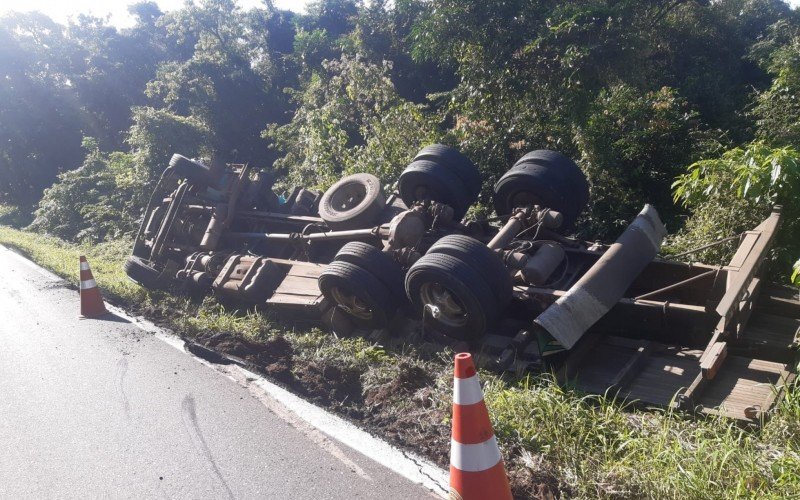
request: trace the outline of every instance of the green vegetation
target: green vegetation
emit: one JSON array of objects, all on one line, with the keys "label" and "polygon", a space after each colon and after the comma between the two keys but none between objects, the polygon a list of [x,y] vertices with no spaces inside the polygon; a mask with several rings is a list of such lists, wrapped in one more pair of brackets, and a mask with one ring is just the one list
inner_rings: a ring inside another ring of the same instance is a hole
[{"label": "green vegetation", "polygon": [[[591,203],[576,229],[585,237],[613,238],[647,201],[655,205],[673,234],[671,253],[734,232],[765,214],[769,204],[780,200],[789,215],[798,211],[792,183],[774,181],[767,196],[754,189],[711,189],[712,195],[701,194],[711,163],[731,163],[738,152],[766,148],[787,152],[800,150],[800,57],[800,16],[781,0],[671,1],[505,1],[500,4],[468,0],[400,1],[314,0],[305,15],[284,11],[267,2],[264,8],[243,10],[231,0],[198,0],[167,14],[145,0],[129,7],[137,20],[134,27],[118,30],[102,19],[82,15],[65,27],[37,14],[10,14],[0,20],[0,203],[17,209],[1,220],[21,227],[35,219],[32,229],[73,241],[101,241],[131,235],[159,173],[173,152],[217,162],[247,163],[272,172],[283,189],[295,184],[324,188],[345,173],[371,171],[391,186],[419,146],[436,141],[454,145],[474,160],[484,175],[484,187],[477,211],[491,205],[491,186],[519,156],[534,148],[556,149],[579,161],[591,184]],[[798,255],[793,228],[783,230],[772,271],[784,279]],[[730,215],[720,227],[706,222],[740,204],[748,213]],[[690,197],[684,176],[674,201],[671,185],[688,167],[693,178]],[[724,260],[726,246],[705,256]]]},{"label": "green vegetation", "polygon": [[[761,429],[740,429],[733,421],[720,418],[695,419],[657,410],[642,412],[601,396],[584,396],[558,386],[546,375],[519,379],[483,373],[485,397],[517,496],[524,497],[552,493],[581,498],[793,498],[800,494],[800,387],[792,387],[770,421]],[[126,242],[82,246],[27,232],[0,227],[0,243],[17,248],[73,283],[77,283],[77,256],[84,252],[105,295],[133,310],[142,312],[191,338],[210,332],[231,332],[248,339],[266,342],[279,337],[291,344],[294,388],[311,397],[322,398],[336,410],[370,425],[385,424],[379,431],[397,443],[424,450],[441,463],[447,462],[452,375],[451,354],[428,344],[403,345],[387,338],[380,344],[360,338],[337,338],[317,330],[285,329],[259,314],[225,310],[209,298],[202,303],[146,291],[127,280],[120,268],[127,251]],[[352,386],[327,396],[318,389],[326,374],[350,381]],[[317,377],[310,376],[306,367],[313,367]]]},{"label": "green vegetation", "polygon": [[[449,440],[450,356],[431,344],[397,345],[395,339],[338,338],[320,331],[289,328],[257,312],[227,309],[216,302],[144,290],[126,279],[121,266],[151,190],[173,152],[217,162],[249,163],[274,175],[283,189],[294,183],[324,188],[344,174],[366,170],[391,186],[417,149],[430,142],[451,143],[476,162],[484,177],[483,193],[473,212],[488,214],[494,182],[525,152],[541,148],[556,149],[577,160],[590,182],[591,204],[577,225],[580,236],[614,238],[646,201],[655,204],[673,235],[665,252],[675,253],[742,232],[762,219],[774,204],[782,204],[785,216],[770,263],[773,278],[800,283],[800,15],[781,0],[588,0],[491,2],[471,0],[314,0],[305,15],[281,10],[268,1],[261,9],[242,10],[231,0],[197,0],[166,14],[146,0],[131,6],[137,24],[118,30],[103,19],[81,16],[64,27],[39,14],[10,14],[0,19],[0,225],[29,228],[24,232],[0,226],[0,238],[74,283],[79,252],[86,254],[106,296],[189,337],[205,338],[220,331],[248,341],[288,343],[289,356],[267,372],[297,390],[444,462]],[[800,391],[793,389],[762,430],[740,430],[724,419],[691,420],[671,413],[639,412],[602,397],[586,397],[559,388],[546,377],[519,380],[485,375],[487,402],[519,496],[545,496],[549,491],[579,497],[800,497]],[[712,248],[694,256],[706,262],[725,262],[734,243]]]}]

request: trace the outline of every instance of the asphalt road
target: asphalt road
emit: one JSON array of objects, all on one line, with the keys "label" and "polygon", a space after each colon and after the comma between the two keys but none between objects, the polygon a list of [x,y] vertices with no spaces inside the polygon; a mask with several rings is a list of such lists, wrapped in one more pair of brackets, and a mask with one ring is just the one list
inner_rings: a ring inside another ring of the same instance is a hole
[{"label": "asphalt road", "polygon": [[431,492],[347,447],[306,430],[264,395],[259,395],[120,317],[79,321],[77,292],[27,266],[0,246],[0,474],[0,498],[106,497],[123,498],[420,498],[432,496]]}]

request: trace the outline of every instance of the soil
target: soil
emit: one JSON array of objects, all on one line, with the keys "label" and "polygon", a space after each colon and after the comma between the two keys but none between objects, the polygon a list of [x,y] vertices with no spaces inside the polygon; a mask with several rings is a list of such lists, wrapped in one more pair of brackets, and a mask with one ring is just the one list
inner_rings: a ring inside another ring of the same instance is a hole
[{"label": "soil", "polygon": [[290,343],[282,337],[278,336],[261,343],[253,342],[223,331],[222,333],[211,333],[199,336],[196,341],[213,350],[242,359],[264,374],[285,385],[293,385],[295,381],[292,373],[293,363],[293,349]]}]

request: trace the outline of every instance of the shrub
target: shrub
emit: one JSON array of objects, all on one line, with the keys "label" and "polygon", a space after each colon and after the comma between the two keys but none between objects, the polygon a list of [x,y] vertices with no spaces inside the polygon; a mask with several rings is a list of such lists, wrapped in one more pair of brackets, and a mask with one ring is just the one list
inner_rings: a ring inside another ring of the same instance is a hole
[{"label": "shrub", "polygon": [[604,238],[614,238],[641,209],[645,203],[653,203],[668,226],[675,222],[677,213],[670,196],[670,185],[686,164],[700,158],[702,153],[716,145],[710,133],[701,129],[697,116],[675,90],[666,87],[654,92],[642,92],[625,84],[601,92],[592,107],[585,125],[578,130],[577,140],[582,156],[581,161],[591,186],[591,207],[583,225],[587,233]]},{"label": "shrub", "polygon": [[800,253],[800,203],[797,196],[800,191],[800,152],[790,147],[774,148],[759,140],[744,147],[731,149],[717,158],[704,160],[692,164],[673,184],[675,200],[695,210],[681,235],[684,244],[706,243],[720,236],[718,232],[728,224],[733,233],[746,229],[743,224],[752,225],[765,215],[773,205],[783,205],[783,220],[774,249],[774,266],[771,270],[780,275],[788,275],[792,263]]},{"label": "shrub", "polygon": [[134,155],[118,152],[108,154],[102,153],[93,139],[86,138],[83,145],[90,151],[80,168],[59,174],[57,182],[45,191],[38,208],[34,213],[35,218],[31,225],[31,229],[71,240],[99,241],[108,238],[113,238],[134,231],[146,177],[135,175]]},{"label": "shrub", "polygon": [[325,189],[343,174],[357,172],[370,172],[378,175],[384,183],[393,183],[417,150],[427,144],[435,141],[439,133],[434,121],[421,106],[415,105],[401,98],[397,93],[389,77],[390,63],[386,62],[381,66],[369,63],[356,56],[342,55],[341,59],[323,62],[324,71],[313,75],[306,83],[302,91],[293,94],[298,106],[291,123],[282,126],[272,125],[265,130],[264,137],[274,140],[275,146],[284,155],[275,162],[275,169],[287,174],[289,183]]}]

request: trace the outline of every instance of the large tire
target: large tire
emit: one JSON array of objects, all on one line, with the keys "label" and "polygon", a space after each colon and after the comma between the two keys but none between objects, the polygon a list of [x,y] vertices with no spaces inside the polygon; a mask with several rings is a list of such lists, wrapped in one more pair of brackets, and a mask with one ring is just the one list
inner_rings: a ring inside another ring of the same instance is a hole
[{"label": "large tire", "polygon": [[210,168],[198,162],[189,159],[179,154],[173,154],[170,160],[169,165],[178,177],[183,178],[193,184],[208,186],[214,185],[213,176]]},{"label": "large tire", "polygon": [[482,179],[479,171],[472,161],[456,149],[442,144],[432,144],[421,149],[414,158],[414,161],[419,160],[428,160],[445,166],[453,170],[462,181],[472,196],[477,197],[481,190],[482,186]]},{"label": "large tire", "polygon": [[364,242],[354,241],[344,245],[334,257],[334,261],[343,261],[359,266],[374,276],[385,285],[392,295],[396,302],[405,301],[404,274],[399,264],[387,254],[375,247]]},{"label": "large tire", "polygon": [[509,272],[499,256],[478,240],[464,235],[453,234],[443,237],[431,246],[427,253],[431,254],[436,253],[450,255],[459,259],[478,272],[484,280],[491,288],[495,296],[499,309],[503,309],[511,300],[513,292],[513,281]]},{"label": "large tire", "polygon": [[478,197],[471,196],[461,179],[450,169],[438,163],[426,160],[415,160],[404,170],[399,179],[399,190],[401,198],[407,206],[411,206],[414,202],[428,199],[449,205],[454,211],[455,220],[461,220],[470,206]]},{"label": "large tire", "polygon": [[146,288],[153,289],[158,289],[163,285],[163,281],[161,277],[161,271],[152,266],[149,261],[138,256],[131,255],[127,259],[123,266],[125,272],[131,280]]},{"label": "large tire", "polygon": [[362,173],[348,176],[338,181],[325,192],[319,203],[319,215],[331,229],[344,230],[366,228],[375,222],[385,205],[385,197],[379,179],[373,175]]},{"label": "large tire", "polygon": [[325,297],[344,311],[356,325],[365,328],[381,328],[386,326],[395,313],[396,309],[392,299],[392,295],[386,286],[371,273],[356,265],[342,261],[334,261],[327,266],[318,279],[318,283],[320,290]]},{"label": "large tire", "polygon": [[[429,253],[420,258],[410,269],[406,276],[405,286],[407,294],[417,312],[425,320],[426,325],[451,338],[462,341],[475,340],[483,335],[489,323],[496,318],[498,311],[497,299],[479,272],[460,259],[447,254]],[[426,304],[438,305],[441,314],[438,319],[428,313],[425,309]]]},{"label": "large tire", "polygon": [[588,184],[581,170],[572,160],[554,151],[538,150],[526,154],[508,171],[500,179],[495,186],[494,203],[496,212],[500,215],[507,215],[515,208],[529,204],[535,204],[561,212],[564,218],[562,228],[567,229],[572,228],[578,216],[585,207],[589,197]]}]

